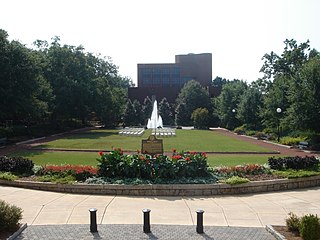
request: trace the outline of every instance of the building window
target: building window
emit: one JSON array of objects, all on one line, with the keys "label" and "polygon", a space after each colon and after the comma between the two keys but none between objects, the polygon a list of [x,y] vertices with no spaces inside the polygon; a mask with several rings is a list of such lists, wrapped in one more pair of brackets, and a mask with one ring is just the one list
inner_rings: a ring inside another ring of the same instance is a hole
[{"label": "building window", "polygon": [[162,80],[162,85],[164,86],[168,86],[170,82],[170,80],[169,76],[165,76],[165,78],[163,75]]}]

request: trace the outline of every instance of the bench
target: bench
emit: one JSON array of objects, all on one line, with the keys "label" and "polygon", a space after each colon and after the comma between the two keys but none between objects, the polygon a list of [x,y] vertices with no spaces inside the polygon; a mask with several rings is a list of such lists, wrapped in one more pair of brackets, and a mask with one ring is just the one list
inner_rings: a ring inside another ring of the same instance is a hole
[{"label": "bench", "polygon": [[4,147],[6,144],[7,138],[0,138],[0,148]]},{"label": "bench", "polygon": [[304,141],[300,142],[299,141],[298,148],[301,149],[306,149],[309,145],[309,143]]}]

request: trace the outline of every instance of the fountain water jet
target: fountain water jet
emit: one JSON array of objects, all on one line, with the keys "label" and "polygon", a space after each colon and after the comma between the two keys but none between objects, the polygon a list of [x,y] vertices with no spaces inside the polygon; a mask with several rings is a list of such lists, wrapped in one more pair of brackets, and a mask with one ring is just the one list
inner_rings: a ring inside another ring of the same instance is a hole
[{"label": "fountain water jet", "polygon": [[153,129],[158,128],[160,128],[158,127],[163,128],[163,123],[162,118],[158,113],[157,105],[157,101],[155,99],[154,101],[153,108],[151,116],[152,117],[148,119],[147,128],[150,129],[150,128]]}]

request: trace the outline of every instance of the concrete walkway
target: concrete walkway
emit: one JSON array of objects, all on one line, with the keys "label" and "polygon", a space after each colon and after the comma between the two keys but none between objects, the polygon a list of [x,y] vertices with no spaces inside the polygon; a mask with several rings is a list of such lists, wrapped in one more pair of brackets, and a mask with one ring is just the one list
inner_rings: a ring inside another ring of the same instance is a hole
[{"label": "concrete walkway", "polygon": [[320,187],[301,190],[278,192],[259,194],[224,196],[200,197],[143,197],[88,195],[71,194],[41,191],[10,187],[0,186],[0,198],[23,209],[23,222],[29,225],[72,224],[89,224],[89,208],[97,208],[97,218],[98,224],[142,224],[142,209],[147,208],[151,209],[151,224],[157,224],[180,225],[196,225],[196,209],[202,209],[205,211],[204,216],[204,224],[207,226],[230,226],[253,227],[264,227],[268,224],[277,225],[284,225],[287,214],[291,211],[299,215],[311,213],[320,215]]}]

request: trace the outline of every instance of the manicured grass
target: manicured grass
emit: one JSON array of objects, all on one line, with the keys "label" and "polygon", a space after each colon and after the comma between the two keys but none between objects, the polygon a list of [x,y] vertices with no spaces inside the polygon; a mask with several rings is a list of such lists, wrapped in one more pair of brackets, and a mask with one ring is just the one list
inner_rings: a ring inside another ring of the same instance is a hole
[{"label": "manicured grass", "polygon": [[[260,146],[254,145],[247,142],[228,137],[217,132],[206,130],[176,130],[176,137],[163,138],[164,151],[171,151],[174,147],[178,151],[196,151],[219,152],[265,152],[269,150]],[[147,139],[150,134],[150,130],[145,131],[144,135],[140,137],[128,137],[119,135],[117,130],[94,130],[86,132],[74,134],[74,135],[50,142],[41,147],[46,148],[82,149],[109,150],[113,148],[121,148],[125,150],[134,151],[141,148],[141,139]]]},{"label": "manicured grass", "polygon": [[[25,151],[23,152],[18,152],[12,155],[17,155],[26,157],[32,160],[37,165],[43,165],[47,164],[54,165],[68,164],[75,165],[90,165],[94,166],[98,163],[96,159],[99,158],[98,153],[92,152],[60,152],[38,151]],[[232,166],[244,164],[263,164],[267,163],[267,159],[273,155],[249,155],[223,154],[221,155],[208,155],[208,164],[213,167],[218,166]]]}]

